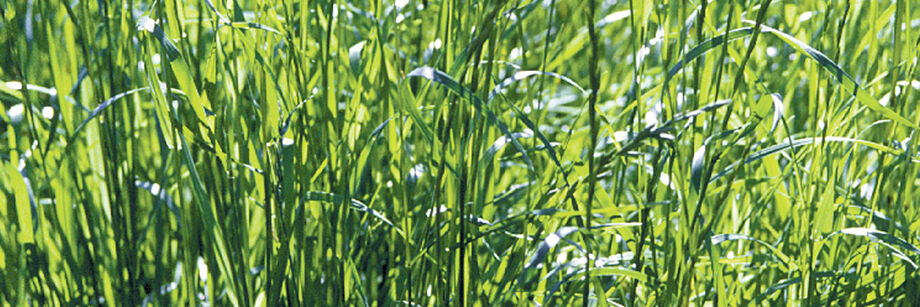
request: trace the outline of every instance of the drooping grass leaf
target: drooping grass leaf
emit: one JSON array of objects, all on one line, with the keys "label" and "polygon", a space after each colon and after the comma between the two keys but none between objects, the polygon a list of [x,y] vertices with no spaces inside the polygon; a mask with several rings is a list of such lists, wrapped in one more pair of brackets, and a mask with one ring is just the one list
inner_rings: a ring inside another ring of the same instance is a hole
[{"label": "drooping grass leaf", "polygon": [[71,141],[68,141],[68,143],[72,143],[72,139],[76,137],[79,132],[85,125],[98,116],[107,108],[120,99],[127,96],[138,92],[145,91],[151,89],[148,87],[144,87],[140,88],[134,89],[114,95],[99,105],[94,109],[90,113],[74,130],[71,137]]},{"label": "drooping grass leaf", "polygon": [[[826,136],[828,137],[808,138],[797,139],[790,142],[786,142],[768,147],[752,154],[744,160],[744,164],[748,164],[762,159],[773,154],[789,149],[796,148],[811,144],[818,141],[829,142],[852,143],[859,144],[881,152],[897,156],[903,153],[903,151],[869,141],[844,137],[832,136]],[[711,178],[710,181],[714,181],[730,173],[739,164],[737,163],[728,166]]]},{"label": "drooping grass leaf", "polygon": [[[848,74],[833,61],[821,52],[790,35],[765,25],[761,25],[761,32],[773,34],[800,52],[817,61],[820,66],[826,70],[851,94],[859,101],[874,111],[879,113],[885,117],[912,128],[920,130],[919,126],[891,110],[883,106],[874,98],[861,88],[859,84]],[[750,20],[745,22],[751,23]]]},{"label": "drooping grass leaf", "polygon": [[779,94],[774,93],[770,95],[773,105],[773,119],[771,125],[770,132],[774,132],[778,124],[782,119],[784,114],[784,106],[782,98]]},{"label": "drooping grass leaf", "polygon": [[686,67],[688,63],[696,59],[715,48],[725,43],[744,37],[753,33],[753,28],[749,27],[732,30],[726,34],[720,35],[712,38],[694,47],[685,54],[682,59],[672,66],[669,70],[664,83],[667,84],[669,80],[675,76],[682,68]]},{"label": "drooping grass leaf", "polygon": [[[405,236],[404,232],[398,227],[391,222],[381,213],[368,207],[360,201],[351,198],[350,202],[351,208],[360,211],[365,212],[370,214],[395,230],[402,235]],[[320,201],[335,204],[344,202],[344,197],[337,194],[325,192],[311,191],[313,192],[306,192],[302,198],[305,201]]]},{"label": "drooping grass leaf", "polygon": [[838,234],[842,234],[854,236],[864,237],[883,245],[889,248],[893,255],[904,260],[916,269],[918,267],[913,258],[905,254],[900,250],[898,248],[911,252],[915,255],[920,255],[920,249],[904,240],[886,232],[872,229],[857,227],[852,228],[846,228],[838,231],[828,236],[828,238]]},{"label": "drooping grass leaf", "polygon": [[709,242],[713,245],[718,245],[725,242],[740,240],[746,240],[754,242],[769,249],[781,262],[782,266],[788,269],[797,269],[797,267],[790,257],[775,247],[767,243],[752,237],[740,234],[719,234],[711,237]]},{"label": "drooping grass leaf", "polygon": [[[461,85],[455,80],[446,74],[431,67],[420,67],[407,74],[407,77],[420,77],[441,84],[461,97],[470,101],[477,110],[482,113],[491,124],[496,126],[505,136],[509,138],[513,146],[522,154],[523,158],[528,165],[533,165],[523,146],[515,136],[511,133],[506,124],[499,119],[492,111],[483,104],[480,98],[470,91]],[[547,142],[545,145],[550,146]]]},{"label": "drooping grass leaf", "polygon": [[[544,75],[556,78],[574,87],[584,94],[585,90],[572,80],[564,76],[552,72],[534,71],[518,71],[498,84],[490,91],[487,103],[489,103],[500,93],[502,89],[517,81],[538,75]],[[512,108],[515,112],[517,116],[538,138],[544,145],[543,149],[545,149],[554,163],[561,169],[562,166],[553,147],[547,138],[532,121],[529,116],[522,111],[515,105],[511,104]],[[568,183],[567,175],[562,178]]]},{"label": "drooping grass leaf", "polygon": [[576,88],[580,92],[584,95],[585,90],[574,81],[565,76],[550,72],[530,70],[525,70],[521,71],[518,71],[501,81],[500,83],[495,85],[488,95],[487,102],[491,102],[495,97],[501,93],[501,90],[509,86],[515,82],[527,79],[529,77],[541,75],[552,77],[560,80]]}]

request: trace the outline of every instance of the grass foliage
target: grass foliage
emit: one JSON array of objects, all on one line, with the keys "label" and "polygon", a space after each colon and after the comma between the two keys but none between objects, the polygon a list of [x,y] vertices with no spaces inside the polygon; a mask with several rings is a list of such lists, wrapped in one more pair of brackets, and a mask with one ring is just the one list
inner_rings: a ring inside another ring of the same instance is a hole
[{"label": "grass foliage", "polygon": [[466,306],[595,305],[896,305],[920,301],[920,203],[918,163],[920,12],[916,1],[807,1],[485,0],[375,0],[117,0],[95,1],[1,0],[0,11],[0,300],[3,305],[250,305]]}]

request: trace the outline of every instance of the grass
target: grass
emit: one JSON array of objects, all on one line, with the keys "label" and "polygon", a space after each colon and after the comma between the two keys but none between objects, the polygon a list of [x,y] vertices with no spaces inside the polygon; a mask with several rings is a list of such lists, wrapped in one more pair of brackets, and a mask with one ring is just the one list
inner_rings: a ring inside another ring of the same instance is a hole
[{"label": "grass", "polygon": [[917,140],[920,112],[917,104],[920,9],[910,1],[496,1],[245,1],[177,0],[51,1],[0,0],[0,301],[4,305],[368,305],[381,306],[554,305],[611,306],[666,305],[905,305],[920,301],[920,221]]}]

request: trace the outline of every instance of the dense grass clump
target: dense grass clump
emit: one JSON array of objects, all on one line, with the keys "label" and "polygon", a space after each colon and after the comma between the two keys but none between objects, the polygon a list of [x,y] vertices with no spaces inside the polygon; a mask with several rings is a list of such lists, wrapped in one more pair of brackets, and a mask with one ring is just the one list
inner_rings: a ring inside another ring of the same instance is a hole
[{"label": "dense grass clump", "polygon": [[90,1],[0,0],[0,305],[56,306],[61,305],[425,306],[856,305],[903,305],[920,302],[920,175],[918,171],[920,8],[915,1],[798,1],[488,0],[484,1],[132,0]]}]

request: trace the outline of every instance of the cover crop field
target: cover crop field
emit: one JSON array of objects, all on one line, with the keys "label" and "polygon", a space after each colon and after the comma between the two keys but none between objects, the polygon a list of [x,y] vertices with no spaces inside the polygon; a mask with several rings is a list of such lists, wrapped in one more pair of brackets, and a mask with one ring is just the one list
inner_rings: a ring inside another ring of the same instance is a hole
[{"label": "cover crop field", "polygon": [[0,0],[0,306],[108,306],[574,306],[910,305],[920,302],[920,141],[920,70],[920,5],[917,1],[625,0],[224,0]]}]

